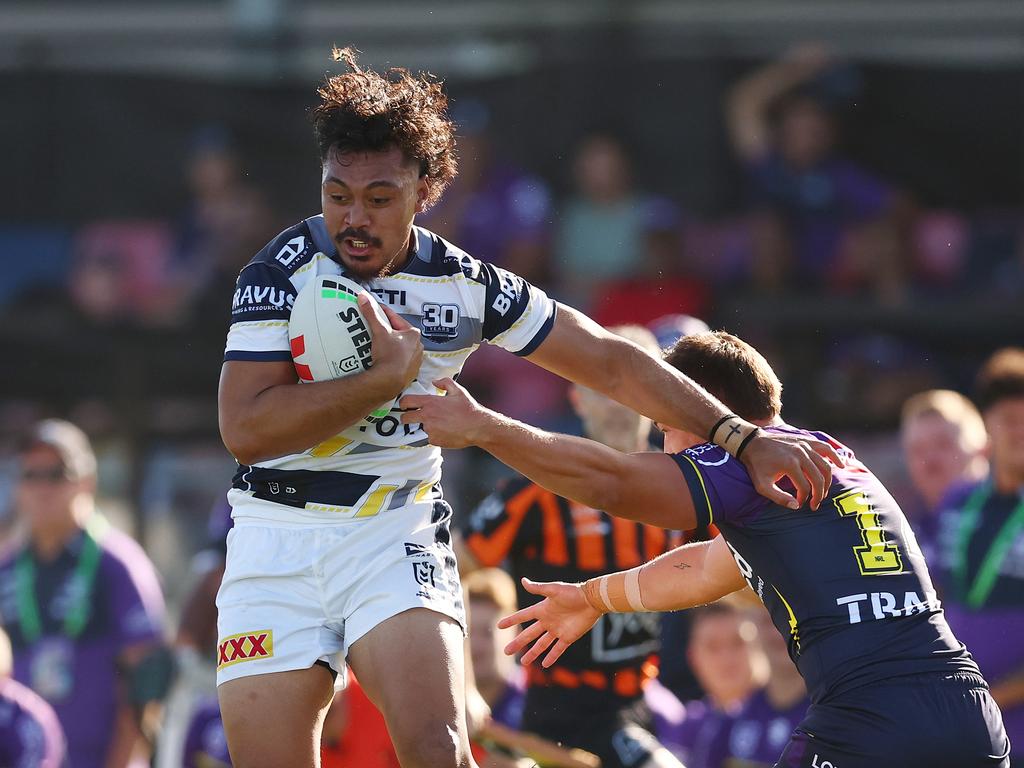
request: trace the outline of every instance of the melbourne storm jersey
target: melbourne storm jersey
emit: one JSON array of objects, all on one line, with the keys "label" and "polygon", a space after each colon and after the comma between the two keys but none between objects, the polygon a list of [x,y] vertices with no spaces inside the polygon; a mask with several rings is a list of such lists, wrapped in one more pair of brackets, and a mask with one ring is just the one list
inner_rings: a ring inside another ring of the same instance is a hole
[{"label": "melbourne storm jersey", "polygon": [[813,702],[880,680],[928,672],[978,672],[976,664],[949,630],[918,544],[901,509],[879,481],[847,449],[828,436],[785,427],[771,427],[770,432],[809,435],[830,442],[846,459],[847,467],[835,470],[830,493],[818,510],[782,508],[757,494],[744,466],[716,445],[705,443],[672,456],[687,480],[697,512],[698,525],[714,523],[723,535],[744,578],[768,608],[775,626],[787,638],[790,655],[803,675]]},{"label": "melbourne storm jersey", "polygon": [[[402,425],[395,410],[381,420],[362,421],[306,451],[239,468],[228,497],[237,514],[243,505],[245,517],[323,524],[373,516],[409,503],[429,500],[440,477],[441,449],[429,445],[420,424]],[[505,270],[480,262],[425,229],[414,226],[408,264],[398,272],[362,283],[375,297],[422,331],[424,354],[418,377],[402,394],[436,394],[432,380],[457,376],[469,355],[484,341],[520,355],[529,355],[546,337],[554,323],[555,305],[542,291]],[[232,323],[228,332],[225,360],[292,361],[287,324],[296,295],[316,275],[347,275],[321,216],[315,216],[287,229],[268,245],[240,272],[232,304]]]}]

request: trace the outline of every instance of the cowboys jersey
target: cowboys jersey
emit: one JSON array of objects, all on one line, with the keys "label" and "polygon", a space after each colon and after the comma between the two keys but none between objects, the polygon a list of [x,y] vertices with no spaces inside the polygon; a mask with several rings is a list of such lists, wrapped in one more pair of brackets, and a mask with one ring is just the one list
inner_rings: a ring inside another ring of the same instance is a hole
[{"label": "cowboys jersey", "polygon": [[[243,505],[246,517],[323,525],[355,518],[367,518],[436,496],[442,461],[440,448],[429,445],[421,424],[402,425],[395,403],[389,415],[379,419],[363,420],[304,452],[239,467],[228,497],[237,517]],[[425,354],[418,376],[402,394],[437,394],[432,381],[459,374],[467,358],[483,342],[494,344],[518,355],[530,355],[546,337],[554,323],[555,304],[545,293],[514,274],[475,259],[429,231],[413,227],[408,265],[391,275],[361,282],[375,297],[421,330]],[[296,295],[316,275],[341,275],[356,279],[343,268],[322,216],[314,216],[284,231],[253,258],[240,273],[232,303],[232,320],[227,339],[225,361],[292,361],[287,324]]]}]

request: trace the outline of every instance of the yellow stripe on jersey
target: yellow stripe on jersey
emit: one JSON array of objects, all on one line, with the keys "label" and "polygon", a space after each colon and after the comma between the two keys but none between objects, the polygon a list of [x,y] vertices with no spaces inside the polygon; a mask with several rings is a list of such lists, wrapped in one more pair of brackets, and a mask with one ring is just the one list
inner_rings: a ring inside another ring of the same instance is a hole
[{"label": "yellow stripe on jersey", "polygon": [[414,503],[419,503],[425,501],[432,490],[434,484],[428,481],[420,485],[415,494],[414,499]]},{"label": "yellow stripe on jersey", "polygon": [[385,501],[389,494],[399,489],[399,486],[391,485],[382,485],[373,491],[364,503],[359,508],[355,515],[356,518],[375,516],[380,512],[384,505]]},{"label": "yellow stripe on jersey", "polygon": [[329,438],[308,451],[309,455],[319,458],[329,457],[335,455],[352,443],[353,441],[340,435]]},{"label": "yellow stripe on jersey", "polygon": [[[704,480],[702,474],[694,461],[689,456],[684,453],[678,454],[686,459],[690,464],[700,482],[704,497],[704,501],[708,511],[708,525],[712,524],[714,520],[713,510]],[[695,499],[694,502],[699,501]]]},{"label": "yellow stripe on jersey", "polygon": [[788,613],[790,633],[799,652],[800,649],[800,641],[797,620],[791,606],[781,594],[777,588],[773,586],[773,589],[785,607]]}]

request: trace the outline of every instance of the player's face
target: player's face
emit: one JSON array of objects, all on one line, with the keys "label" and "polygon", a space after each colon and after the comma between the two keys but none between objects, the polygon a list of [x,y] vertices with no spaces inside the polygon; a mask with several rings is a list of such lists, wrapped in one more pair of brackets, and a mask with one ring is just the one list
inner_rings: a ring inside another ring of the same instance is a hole
[{"label": "player's face", "polygon": [[506,613],[489,600],[477,599],[469,601],[469,638],[474,674],[478,682],[483,686],[499,677],[507,678],[515,662],[503,652],[504,646],[516,636],[513,630],[502,630],[497,628],[497,622]]},{"label": "player's face", "polygon": [[631,409],[588,388],[576,386],[572,391],[572,401],[574,409],[583,423],[584,431],[588,437],[623,452],[631,452],[644,449],[649,435],[651,422]]},{"label": "player's face", "polygon": [[396,146],[380,152],[329,152],[323,166],[322,183],[322,208],[327,229],[336,243],[341,261],[346,269],[365,281],[399,269],[405,264],[415,214],[422,211],[427,192],[427,180],[420,177],[417,164],[407,159]]},{"label": "player's face", "polygon": [[18,513],[31,530],[41,530],[57,525],[64,526],[72,513],[76,497],[87,490],[85,481],[68,478],[61,456],[54,450],[43,445],[28,450],[21,458],[15,501]]},{"label": "player's face", "polygon": [[1024,396],[1000,400],[988,408],[983,416],[990,436],[991,457],[995,470],[1011,471],[1016,475],[1024,474]]},{"label": "player's face", "polygon": [[751,623],[743,620],[736,614],[702,616],[693,629],[688,649],[688,656],[695,675],[703,688],[717,701],[732,701],[746,696],[754,686],[753,642],[757,632]]},{"label": "player's face", "polygon": [[948,421],[938,414],[928,413],[912,419],[905,426],[902,437],[904,455],[912,482],[923,498],[931,505],[938,503],[948,488],[963,476],[974,456],[966,449],[964,436],[959,426]]}]

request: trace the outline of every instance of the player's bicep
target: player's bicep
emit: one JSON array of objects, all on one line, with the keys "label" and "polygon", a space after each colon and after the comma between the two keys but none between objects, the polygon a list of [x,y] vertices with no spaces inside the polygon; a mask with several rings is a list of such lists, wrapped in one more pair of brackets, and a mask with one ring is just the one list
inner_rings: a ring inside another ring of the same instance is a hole
[{"label": "player's bicep", "polygon": [[256,398],[263,392],[278,385],[295,385],[298,381],[294,366],[291,362],[278,361],[260,362],[237,360],[223,362],[218,391],[218,406],[220,430],[226,445],[231,449],[231,439],[235,437],[238,430],[244,428],[247,417],[251,414]]},{"label": "player's bicep", "polygon": [[590,386],[590,380],[607,377],[609,373],[608,359],[610,351],[616,349],[623,350],[631,346],[629,342],[609,332],[585,315],[570,307],[559,304],[552,328],[543,341],[527,358],[535,364],[574,382]]},{"label": "player's bicep", "polygon": [[662,453],[648,453],[620,454],[621,459],[616,460],[612,468],[613,475],[608,493],[608,504],[603,507],[610,514],[668,529],[689,530],[697,527],[698,521],[695,506],[689,487],[672,458]]}]

